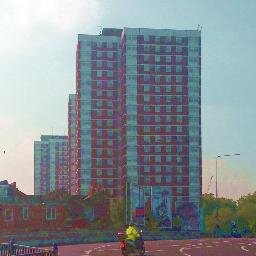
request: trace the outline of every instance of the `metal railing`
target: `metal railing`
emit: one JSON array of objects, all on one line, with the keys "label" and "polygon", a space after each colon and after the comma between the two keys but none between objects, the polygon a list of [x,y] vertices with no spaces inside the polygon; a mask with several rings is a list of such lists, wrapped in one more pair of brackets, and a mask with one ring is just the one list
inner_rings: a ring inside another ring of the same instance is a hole
[{"label": "metal railing", "polygon": [[54,244],[52,249],[46,249],[35,247],[26,246],[17,244],[16,245],[14,240],[11,240],[10,243],[1,243],[0,246],[0,256],[11,256],[15,255],[20,256],[58,256],[58,249],[57,244]]}]

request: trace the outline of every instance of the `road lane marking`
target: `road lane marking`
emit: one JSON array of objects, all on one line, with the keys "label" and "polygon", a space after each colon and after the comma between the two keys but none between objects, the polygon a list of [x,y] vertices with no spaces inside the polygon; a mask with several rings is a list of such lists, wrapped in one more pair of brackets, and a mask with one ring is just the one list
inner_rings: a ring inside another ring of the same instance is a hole
[{"label": "road lane marking", "polygon": [[250,251],[244,247],[246,246],[241,246],[241,249],[245,251]]},{"label": "road lane marking", "polygon": [[181,247],[179,251],[182,253],[183,253],[183,255],[187,256],[191,256],[191,255],[184,252],[182,251],[186,249],[190,249],[190,248],[182,247],[182,249]]},{"label": "road lane marking", "polygon": [[85,255],[88,255],[86,256],[90,255],[91,251],[92,253],[92,250],[83,251],[85,252]]}]

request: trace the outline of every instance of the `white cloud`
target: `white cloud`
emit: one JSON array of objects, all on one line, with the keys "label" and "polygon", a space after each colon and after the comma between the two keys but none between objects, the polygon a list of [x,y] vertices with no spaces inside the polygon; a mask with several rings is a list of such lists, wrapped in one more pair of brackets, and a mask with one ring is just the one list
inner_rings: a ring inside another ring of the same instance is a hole
[{"label": "white cloud", "polygon": [[12,126],[14,122],[12,117],[8,116],[2,116],[4,117],[0,117],[0,131],[2,131],[8,129]]},{"label": "white cloud", "polygon": [[0,12],[0,29],[1,35],[4,35],[4,40],[1,40],[0,44],[0,48],[3,52],[6,50],[15,50],[29,43],[29,42],[35,35],[40,34],[43,30],[46,35],[48,31],[53,31],[63,33],[72,31],[76,34],[82,31],[78,31],[82,29],[87,31],[96,26],[98,23],[102,14],[98,0],[21,0],[11,0],[13,1],[3,0],[1,4],[2,8]]}]

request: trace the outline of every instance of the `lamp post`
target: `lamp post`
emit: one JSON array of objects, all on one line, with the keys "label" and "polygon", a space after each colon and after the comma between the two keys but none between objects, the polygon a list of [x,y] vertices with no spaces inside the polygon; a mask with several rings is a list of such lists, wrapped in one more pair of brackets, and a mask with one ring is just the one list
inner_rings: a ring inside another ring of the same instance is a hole
[{"label": "lamp post", "polygon": [[217,205],[216,214],[216,226],[219,224],[217,224],[218,222],[218,205],[217,201],[218,195],[218,158],[225,157],[235,156],[239,156],[241,154],[237,153],[234,153],[236,154],[231,154],[217,155],[215,159],[216,159],[216,201]]}]

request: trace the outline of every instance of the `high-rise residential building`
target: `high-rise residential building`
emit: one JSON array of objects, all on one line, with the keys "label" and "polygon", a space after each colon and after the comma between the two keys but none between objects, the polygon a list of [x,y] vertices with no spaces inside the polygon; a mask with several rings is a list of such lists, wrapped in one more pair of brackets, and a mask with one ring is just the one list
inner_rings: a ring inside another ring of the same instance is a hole
[{"label": "high-rise residential building", "polygon": [[115,195],[123,193],[123,184],[127,180],[144,188],[146,195],[160,200],[157,194],[165,193],[168,197],[168,208],[171,214],[176,213],[181,205],[192,204],[198,209],[202,190],[201,139],[201,30],[181,30],[136,28],[112,29],[108,28],[102,30],[102,35],[79,35],[77,48],[76,73],[76,149],[77,193],[82,194],[88,193],[90,185],[98,184],[103,186]]},{"label": "high-rise residential building", "polygon": [[50,135],[41,135],[41,141],[35,141],[34,144],[34,195],[41,195],[46,194],[53,190],[60,189],[68,191],[68,168],[67,164],[68,148],[68,136]]},{"label": "high-rise residential building", "polygon": [[77,56],[76,106],[77,116],[76,139],[76,157],[77,179],[77,192],[80,194],[87,194],[91,185],[99,185],[105,187],[110,194],[117,195],[121,193],[121,173],[122,165],[120,155],[120,139],[121,135],[120,126],[120,104],[121,88],[120,83],[121,53],[120,40],[121,30],[109,30],[103,29],[103,34],[98,36],[90,35],[78,35]]},{"label": "high-rise residential building", "polygon": [[76,131],[76,120],[75,99],[75,94],[70,94],[69,96],[68,109],[68,180],[69,178],[68,186],[69,184],[68,190],[70,194],[75,195],[76,193],[76,178],[75,157],[75,143],[76,137],[75,139]]}]

